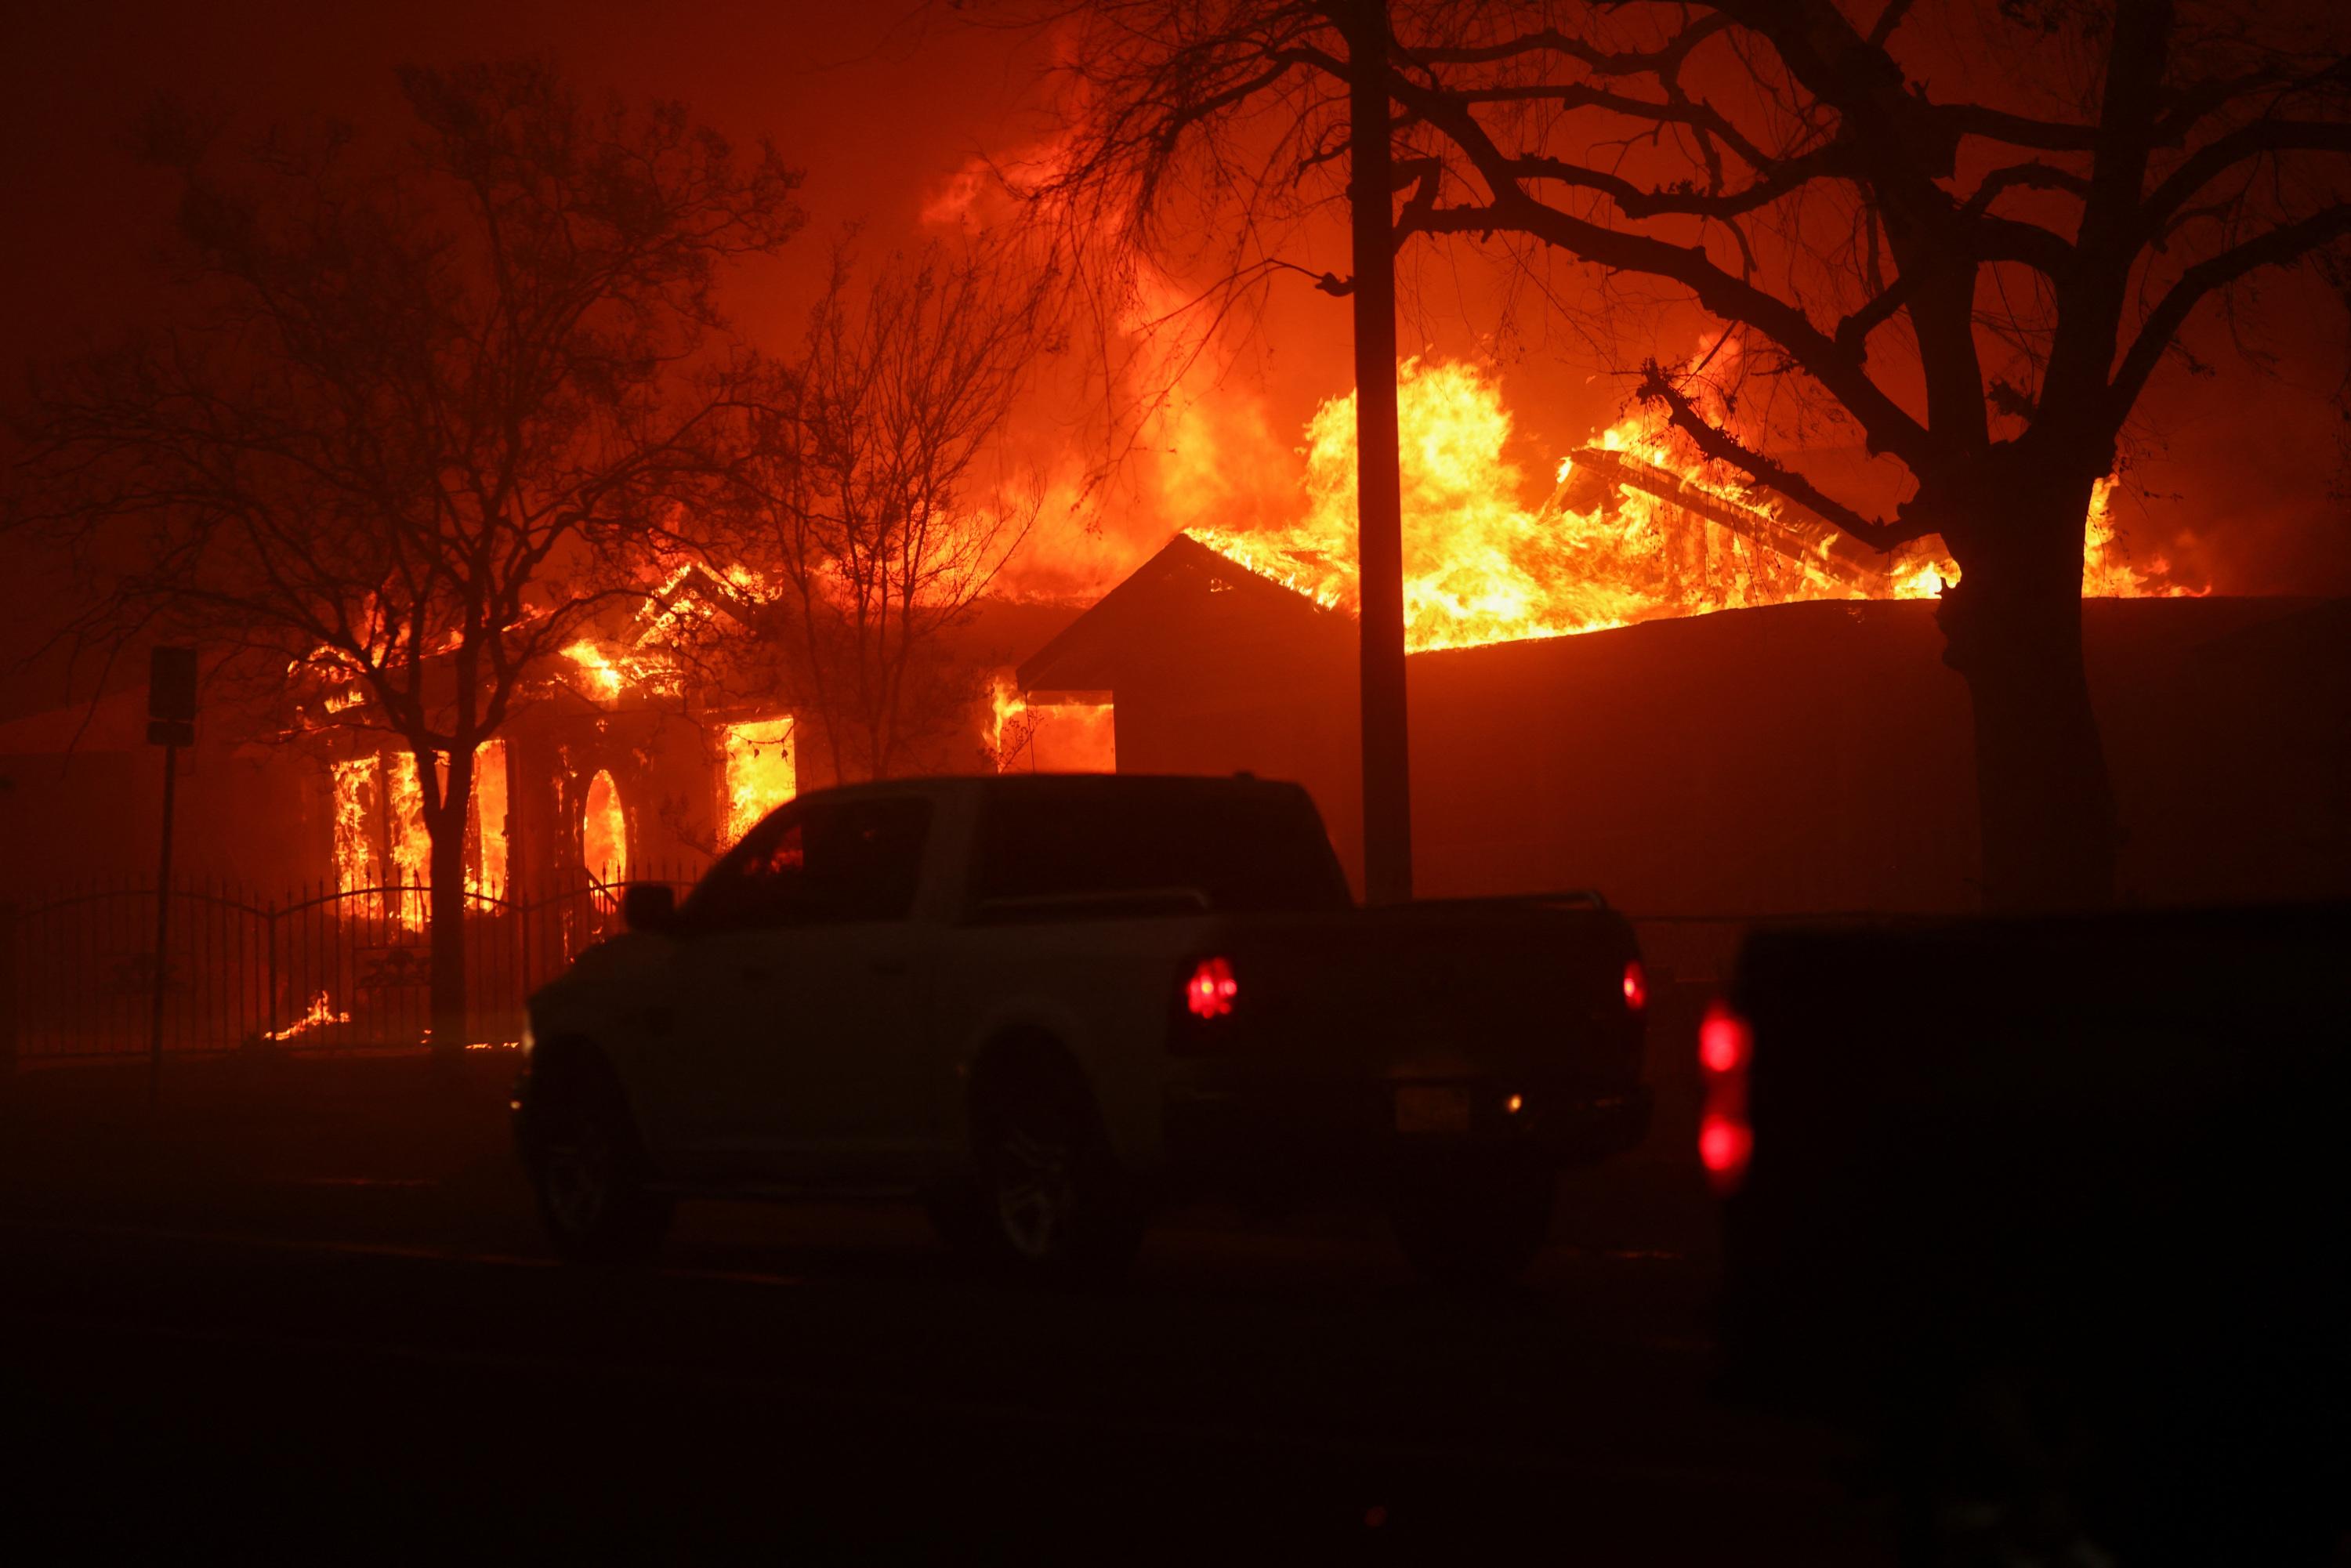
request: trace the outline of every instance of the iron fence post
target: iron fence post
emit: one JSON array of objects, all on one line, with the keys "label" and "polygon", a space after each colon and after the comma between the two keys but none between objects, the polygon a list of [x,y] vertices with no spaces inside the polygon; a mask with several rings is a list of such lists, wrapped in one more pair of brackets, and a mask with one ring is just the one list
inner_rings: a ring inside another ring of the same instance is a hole
[{"label": "iron fence post", "polygon": [[280,1025],[278,1018],[277,929],[278,911],[274,898],[265,908],[263,916],[266,937],[265,1004],[265,1040],[275,1041]]}]

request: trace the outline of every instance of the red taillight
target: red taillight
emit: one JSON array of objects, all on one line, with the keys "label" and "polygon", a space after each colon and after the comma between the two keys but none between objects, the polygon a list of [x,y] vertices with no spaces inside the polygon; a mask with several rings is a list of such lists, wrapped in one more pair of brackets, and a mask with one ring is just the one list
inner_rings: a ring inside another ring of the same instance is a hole
[{"label": "red taillight", "polygon": [[1707,1170],[1717,1178],[1717,1186],[1727,1190],[1736,1187],[1751,1152],[1752,1134],[1747,1124],[1711,1111],[1702,1118],[1698,1145],[1701,1160]]},{"label": "red taillight", "polygon": [[1719,999],[1710,1006],[1700,1026],[1698,1052],[1706,1081],[1706,1098],[1698,1141],[1699,1156],[1718,1192],[1727,1197],[1740,1186],[1751,1155],[1753,1137],[1747,1113],[1747,1071],[1752,1050],[1752,1032],[1747,1022]]},{"label": "red taillight", "polygon": [[1622,990],[1625,1004],[1630,1010],[1638,1011],[1645,1009],[1648,995],[1645,971],[1640,962],[1636,959],[1626,962],[1622,977]]},{"label": "red taillight", "polygon": [[1228,960],[1219,956],[1204,959],[1196,967],[1185,987],[1186,1006],[1194,1017],[1206,1019],[1231,1015],[1238,987]]},{"label": "red taillight", "polygon": [[1699,1061],[1709,1074],[1725,1075],[1739,1071],[1746,1065],[1751,1043],[1751,1034],[1746,1023],[1719,1000],[1711,1005],[1702,1022],[1699,1034]]}]

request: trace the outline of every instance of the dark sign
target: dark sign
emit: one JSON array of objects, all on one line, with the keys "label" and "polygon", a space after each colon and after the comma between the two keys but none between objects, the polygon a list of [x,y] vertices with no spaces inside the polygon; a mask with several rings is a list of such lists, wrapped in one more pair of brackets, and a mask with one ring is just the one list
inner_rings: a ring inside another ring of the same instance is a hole
[{"label": "dark sign", "polygon": [[160,646],[152,649],[149,694],[150,727],[148,738],[152,744],[185,745],[193,743],[193,725],[197,714],[197,654],[193,648]]}]

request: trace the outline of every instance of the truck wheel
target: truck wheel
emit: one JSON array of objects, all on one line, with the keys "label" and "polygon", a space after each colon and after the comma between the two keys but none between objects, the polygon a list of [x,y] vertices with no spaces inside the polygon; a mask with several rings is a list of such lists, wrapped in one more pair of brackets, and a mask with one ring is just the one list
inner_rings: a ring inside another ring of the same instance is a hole
[{"label": "truck wheel", "polygon": [[1522,1162],[1479,1162],[1399,1173],[1390,1205],[1391,1227],[1406,1258],[1426,1280],[1452,1290],[1489,1290],[1512,1283],[1521,1276],[1549,1238],[1556,1199],[1557,1175],[1547,1166]]},{"label": "truck wheel", "polygon": [[539,1113],[542,1128],[530,1168],[541,1218],[557,1252],[570,1261],[611,1264],[642,1262],[657,1251],[674,1217],[671,1200],[651,1190],[649,1163],[617,1083],[601,1062],[585,1063],[551,1084]]},{"label": "truck wheel", "polygon": [[1071,1071],[1030,1068],[1004,1074],[980,1092],[974,1108],[977,1197],[969,1228],[984,1254],[1020,1276],[1071,1284],[1113,1280],[1126,1270],[1141,1240],[1144,1213],[1113,1155],[1092,1097]]}]

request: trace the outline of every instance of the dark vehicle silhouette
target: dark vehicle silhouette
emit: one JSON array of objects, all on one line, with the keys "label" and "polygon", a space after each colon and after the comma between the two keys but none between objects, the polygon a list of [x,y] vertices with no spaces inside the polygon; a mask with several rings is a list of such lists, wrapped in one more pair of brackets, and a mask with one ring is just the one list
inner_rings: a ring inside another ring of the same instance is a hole
[{"label": "dark vehicle silhouette", "polygon": [[2345,1021],[2351,907],[2334,905],[1757,934],[1744,948],[1729,1005],[1706,1021],[1700,1054],[1711,1089],[1700,1151],[1725,1189],[1724,1390],[1868,1435],[1899,1498],[1912,1561],[1940,1563],[2327,1563],[2351,1518],[2351,1030]]},{"label": "dark vehicle silhouette", "polygon": [[631,934],[596,947],[531,1000],[533,1047],[518,1101],[517,1134],[556,1245],[575,1258],[627,1259],[654,1248],[678,1197],[850,1193],[920,1196],[951,1241],[1034,1273],[1076,1276],[1117,1270],[1161,1203],[1200,1194],[1268,1204],[1332,1196],[1384,1205],[1415,1264],[1447,1281],[1513,1277],[1545,1239],[1561,1167],[1596,1161],[1640,1140],[1650,1113],[1642,1071],[1645,995],[1629,925],[1590,894],[1354,907],[1312,801],[1299,786],[1244,779],[1033,776],[879,783],[805,795],[765,819],[673,910],[664,889],[630,890]]}]

